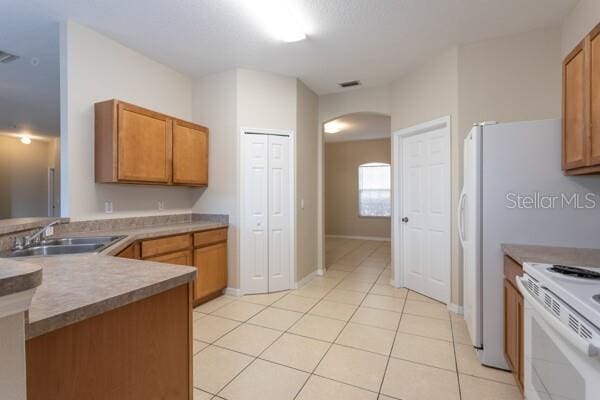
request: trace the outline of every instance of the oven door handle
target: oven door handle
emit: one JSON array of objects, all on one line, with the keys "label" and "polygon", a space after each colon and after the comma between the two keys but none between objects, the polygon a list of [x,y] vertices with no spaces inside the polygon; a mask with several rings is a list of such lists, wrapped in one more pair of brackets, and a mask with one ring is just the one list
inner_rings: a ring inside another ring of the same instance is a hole
[{"label": "oven door handle", "polygon": [[561,336],[574,346],[580,351],[588,357],[597,357],[600,353],[600,348],[592,342],[587,341],[580,337],[573,331],[568,328],[554,317],[550,313],[534,296],[529,293],[522,281],[523,278],[516,277],[516,282],[520,291],[527,300],[531,307],[535,309],[537,315],[539,315],[544,321],[544,325],[551,329]]}]

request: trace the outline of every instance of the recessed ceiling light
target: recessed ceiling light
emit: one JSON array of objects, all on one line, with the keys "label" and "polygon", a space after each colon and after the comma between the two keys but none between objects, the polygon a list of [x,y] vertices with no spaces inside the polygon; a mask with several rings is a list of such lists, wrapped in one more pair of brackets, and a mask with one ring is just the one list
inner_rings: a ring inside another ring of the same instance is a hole
[{"label": "recessed ceiling light", "polygon": [[21,143],[25,144],[29,144],[31,143],[31,139],[29,135],[23,135],[20,140],[21,142]]},{"label": "recessed ceiling light", "polygon": [[347,124],[341,122],[337,120],[334,120],[324,124],[324,129],[325,133],[332,134],[338,133],[347,127]]},{"label": "recessed ceiling light", "polygon": [[266,30],[274,37],[285,42],[294,42],[306,39],[306,34],[298,16],[294,11],[289,0],[243,0],[243,2],[251,13],[254,14],[257,19]]}]

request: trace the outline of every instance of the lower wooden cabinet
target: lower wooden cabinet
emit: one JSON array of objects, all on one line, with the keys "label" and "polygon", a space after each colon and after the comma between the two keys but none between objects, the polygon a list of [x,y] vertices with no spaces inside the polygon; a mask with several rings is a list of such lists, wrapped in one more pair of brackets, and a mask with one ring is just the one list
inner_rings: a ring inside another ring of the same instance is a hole
[{"label": "lower wooden cabinet", "polygon": [[227,244],[225,242],[195,249],[194,254],[194,264],[198,270],[195,285],[194,297],[196,301],[201,302],[209,299],[221,293],[222,290],[227,287]]},{"label": "lower wooden cabinet", "polygon": [[523,391],[524,375],[524,324],[524,302],[523,297],[513,282],[516,277],[519,276],[518,269],[521,266],[509,257],[505,257],[504,302],[504,345],[505,357],[522,392]]},{"label": "lower wooden cabinet", "polygon": [[181,234],[146,240],[132,244],[120,252],[117,256],[125,258],[138,259],[187,266],[193,266],[197,268],[197,277],[193,284],[193,295],[194,305],[200,304],[220,295],[227,286],[227,227],[219,229]]}]

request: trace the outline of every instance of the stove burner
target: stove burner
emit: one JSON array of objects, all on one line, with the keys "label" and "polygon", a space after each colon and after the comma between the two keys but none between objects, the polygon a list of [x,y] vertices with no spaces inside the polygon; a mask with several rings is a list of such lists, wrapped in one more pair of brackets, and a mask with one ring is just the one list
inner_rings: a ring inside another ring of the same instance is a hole
[{"label": "stove burner", "polygon": [[576,267],[560,265],[552,265],[554,266],[548,269],[553,272],[569,276],[586,279],[592,279],[596,280],[600,279],[600,273],[586,269]]},{"label": "stove burner", "polygon": [[596,294],[598,295],[595,295],[592,297],[594,301],[597,301],[595,302],[600,303],[600,294]]}]

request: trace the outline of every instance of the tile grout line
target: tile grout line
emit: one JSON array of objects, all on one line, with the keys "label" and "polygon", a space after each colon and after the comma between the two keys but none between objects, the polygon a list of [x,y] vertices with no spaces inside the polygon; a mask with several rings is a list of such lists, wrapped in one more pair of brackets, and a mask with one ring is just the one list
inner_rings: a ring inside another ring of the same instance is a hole
[{"label": "tile grout line", "polygon": [[[215,394],[194,386],[194,388],[203,391],[216,397],[242,373],[259,358],[262,361],[269,362],[306,373],[308,372],[299,369],[260,358],[268,349],[286,333],[324,342],[329,343],[329,347],[317,364],[309,374],[306,380],[294,397],[295,399],[302,390],[312,375],[321,376],[314,373],[321,362],[333,346],[356,312],[370,293],[370,292],[376,284],[381,275],[390,266],[388,265],[379,272],[374,282],[372,282],[368,292],[364,293],[364,297],[358,305],[354,305],[356,308],[336,337],[330,342],[301,335],[288,331],[304,317],[308,315],[311,310],[324,300],[327,295],[338,287],[343,281],[347,280],[349,275],[353,272],[371,255],[378,249],[375,248],[370,251],[369,255],[365,256],[357,266],[351,271],[344,271],[348,273],[318,299],[310,298],[317,301],[310,308],[303,312],[301,317],[296,321],[287,329],[283,331],[254,324],[247,322],[251,319],[268,308],[280,309],[272,305],[293,293],[293,289],[269,305],[247,302],[247,303],[264,306],[261,310],[253,314],[244,321],[240,321],[212,314],[235,301],[242,301],[244,300],[233,299],[205,315],[212,315],[213,317],[222,318],[240,323],[239,325],[226,332],[196,354],[194,356],[212,346],[237,353],[254,359],[230,380]],[[223,347],[219,345],[215,344],[219,340],[244,324],[247,324],[281,332],[273,342],[262,351],[258,356],[254,356],[241,352]],[[348,384],[331,378],[323,377],[343,384]],[[356,349],[374,354],[382,355],[362,349]],[[361,387],[361,389],[370,391],[372,393],[377,393]],[[340,345],[349,348],[354,348],[350,346]],[[288,311],[293,311],[295,310],[282,309]],[[349,386],[360,387],[349,384]],[[395,296],[385,296],[393,298]],[[348,303],[339,303],[343,305]],[[335,320],[335,318],[328,318]]]},{"label": "tile grout line", "polygon": [[404,299],[401,315],[399,319],[397,324],[395,333],[390,350],[383,373],[378,393],[378,399],[382,395],[381,391],[383,386],[389,365],[394,346],[395,346],[396,339],[398,335],[399,329],[400,324],[404,315],[404,311],[408,295],[408,290]]},{"label": "tile grout line", "polygon": [[[298,320],[287,329],[281,333],[278,337],[257,356],[251,361],[220,389],[215,395],[217,396],[239,376],[248,368],[258,360],[259,360],[261,355],[266,351],[281,337],[286,333],[299,321],[305,316],[317,305],[320,300],[318,300],[315,304],[308,309],[303,314]],[[276,302],[288,296],[291,292],[291,291],[280,298],[270,305],[265,307],[260,311],[253,315],[244,322],[237,327],[228,332],[228,333],[236,329],[240,326],[245,323],[259,313],[272,306]],[[312,373],[310,373],[304,383],[294,397],[296,398],[305,385],[309,380]],[[335,289],[346,277],[341,280],[326,293],[327,294]],[[217,341],[221,339],[222,335]],[[324,355],[328,353],[325,351]],[[317,368],[315,367],[313,371]]]},{"label": "tile grout line", "polygon": [[[339,332],[330,344],[328,348],[323,354],[323,355],[313,369],[313,372],[309,376],[297,393],[293,398],[293,400],[296,400],[298,396],[302,391],[308,381],[313,375],[320,376],[317,374],[315,374],[319,366],[327,355],[331,350],[341,334],[346,328],[355,314],[360,308],[363,303],[367,297],[369,292],[367,292],[364,296],[361,301],[345,323],[343,328]],[[370,291],[383,271],[378,274],[378,277],[371,285]],[[360,264],[356,266],[354,270],[360,266],[368,256],[363,259]],[[348,278],[348,275],[342,279],[338,285],[342,282]],[[368,254],[372,254],[376,249],[372,249],[374,250]]]}]

